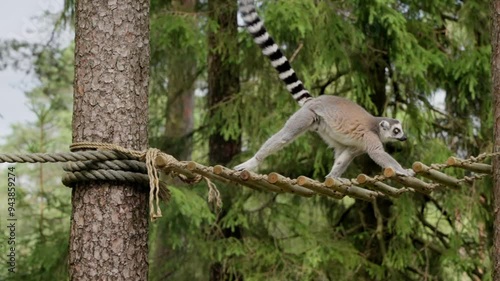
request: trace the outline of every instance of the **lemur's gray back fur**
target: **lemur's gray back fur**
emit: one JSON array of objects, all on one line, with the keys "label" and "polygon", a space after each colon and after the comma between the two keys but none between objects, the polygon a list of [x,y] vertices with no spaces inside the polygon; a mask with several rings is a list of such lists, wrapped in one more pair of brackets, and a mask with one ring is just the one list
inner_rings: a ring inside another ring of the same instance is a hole
[{"label": "lemur's gray back fur", "polygon": [[254,0],[239,0],[239,9],[248,31],[253,37],[255,42],[259,45],[262,50],[262,53],[270,59],[272,66],[276,69],[279,74],[279,77],[286,85],[287,90],[291,93],[292,97],[302,106],[306,101],[312,98],[308,90],[304,86],[301,80],[299,80],[295,72],[292,68],[289,61],[284,55],[278,46],[269,34],[264,26],[263,22],[259,17],[255,9]]}]

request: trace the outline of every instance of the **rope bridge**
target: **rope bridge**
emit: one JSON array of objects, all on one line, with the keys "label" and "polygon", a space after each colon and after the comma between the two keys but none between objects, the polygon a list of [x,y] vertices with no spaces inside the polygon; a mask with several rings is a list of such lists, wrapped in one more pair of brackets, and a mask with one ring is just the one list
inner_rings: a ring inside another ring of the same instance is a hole
[{"label": "rope bridge", "polygon": [[[415,162],[412,167],[417,176],[421,176],[425,181],[416,177],[412,177],[397,175],[394,169],[386,168],[381,175],[370,177],[364,174],[360,174],[354,179],[341,179],[327,178],[323,183],[304,176],[292,179],[274,172],[267,175],[257,174],[246,170],[242,171],[237,171],[218,165],[212,167],[203,165],[192,161],[179,161],[172,156],[153,148],[143,151],[130,150],[116,145],[101,143],[77,143],[70,146],[72,152],[58,153],[0,154],[0,163],[47,163],[64,162],[63,168],[66,172],[62,179],[63,184],[70,187],[75,186],[77,182],[104,181],[131,182],[150,185],[150,215],[152,220],[162,215],[159,206],[159,194],[161,187],[157,171],[176,177],[187,183],[195,183],[206,180],[209,190],[208,200],[219,208],[222,204],[219,193],[212,180],[228,184],[235,183],[260,191],[264,191],[280,193],[291,193],[306,197],[310,197],[316,194],[341,199],[346,196],[367,201],[373,201],[378,197],[398,197],[407,192],[417,192],[428,194],[437,189],[443,187],[458,188],[472,184],[476,180],[492,174],[492,166],[483,162],[488,158],[499,154],[497,153],[484,153],[478,156],[465,159],[450,157],[445,164],[433,164],[428,166],[420,162]],[[472,172],[471,176],[456,178],[444,173],[443,170],[450,167],[460,168]],[[398,188],[386,183],[391,180],[402,186]]]}]

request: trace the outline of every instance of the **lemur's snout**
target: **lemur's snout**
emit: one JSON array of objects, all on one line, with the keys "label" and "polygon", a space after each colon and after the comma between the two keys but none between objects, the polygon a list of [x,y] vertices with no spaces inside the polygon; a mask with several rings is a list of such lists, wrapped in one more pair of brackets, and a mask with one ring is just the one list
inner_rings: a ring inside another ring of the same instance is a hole
[{"label": "lemur's snout", "polygon": [[401,136],[403,137],[398,138],[399,141],[406,141],[407,139],[406,135]]}]

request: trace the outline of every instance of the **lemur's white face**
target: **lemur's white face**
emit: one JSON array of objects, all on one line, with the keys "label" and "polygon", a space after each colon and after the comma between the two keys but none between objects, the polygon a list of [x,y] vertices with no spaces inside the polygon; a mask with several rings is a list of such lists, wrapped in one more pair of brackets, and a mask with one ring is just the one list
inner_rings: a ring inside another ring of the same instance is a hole
[{"label": "lemur's white face", "polygon": [[379,134],[380,138],[383,143],[397,141],[405,141],[407,138],[402,128],[402,125],[398,120],[392,119],[390,121],[386,120],[381,121],[379,124]]}]

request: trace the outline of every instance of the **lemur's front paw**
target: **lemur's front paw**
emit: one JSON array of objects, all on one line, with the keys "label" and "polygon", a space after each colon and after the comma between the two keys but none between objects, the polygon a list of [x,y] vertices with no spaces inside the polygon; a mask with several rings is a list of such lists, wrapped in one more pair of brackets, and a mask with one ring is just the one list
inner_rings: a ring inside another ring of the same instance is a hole
[{"label": "lemur's front paw", "polygon": [[396,171],[396,174],[406,176],[411,177],[415,176],[415,172],[411,169],[405,169],[401,171]]},{"label": "lemur's front paw", "polygon": [[245,170],[254,170],[260,163],[261,162],[254,157],[253,157],[251,158],[245,162],[238,165],[234,167],[234,170],[240,171]]}]

